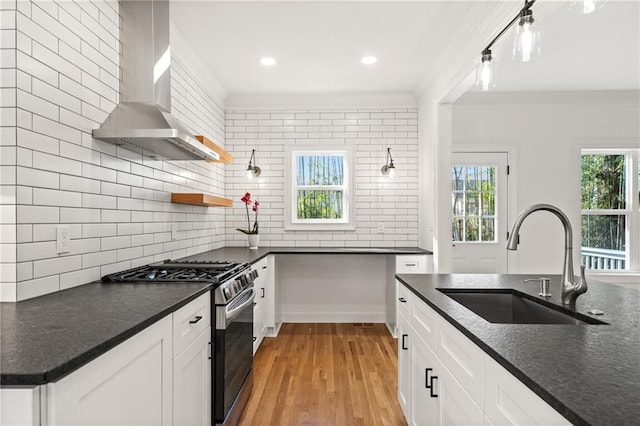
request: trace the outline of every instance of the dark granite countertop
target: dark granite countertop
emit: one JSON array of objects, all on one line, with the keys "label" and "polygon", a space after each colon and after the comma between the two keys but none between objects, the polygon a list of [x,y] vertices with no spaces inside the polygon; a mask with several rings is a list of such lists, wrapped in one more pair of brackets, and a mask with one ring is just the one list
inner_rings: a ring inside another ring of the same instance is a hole
[{"label": "dark granite countertop", "polygon": [[256,249],[249,249],[245,247],[226,247],[186,257],[181,260],[196,260],[200,261],[211,260],[228,260],[253,263],[270,254],[336,254],[340,255],[349,254],[403,255],[420,254],[433,255],[431,251],[415,247],[382,248],[360,247],[263,247]]},{"label": "dark granite countertop", "polygon": [[4,386],[21,385],[39,385],[58,380],[121,343],[130,337],[209,290],[212,285],[201,283],[175,284],[114,284],[92,283],[85,285],[16,303],[0,303],[0,384]]},{"label": "dark granite countertop", "polygon": [[[538,298],[538,284],[524,284],[524,279],[540,277],[533,275],[403,275],[397,276],[406,286],[538,395],[574,424],[607,425],[635,424],[640,418],[640,291],[588,280],[588,292],[578,297],[574,311],[593,317],[587,311],[594,308],[604,311],[604,315],[596,317],[610,325],[545,325],[501,324],[490,323],[436,289],[441,288],[470,288],[479,289],[512,288]],[[560,305],[560,277],[551,275],[551,304]]]},{"label": "dark granite countertop", "polygon": [[[0,303],[0,386],[40,385],[57,380],[101,355],[165,316],[178,309],[201,294],[212,289],[212,285],[203,283],[105,284],[96,282],[28,300],[15,303]],[[432,254],[425,250],[417,248],[322,248],[276,247],[253,250],[241,247],[225,247],[185,258],[191,260],[226,260],[253,263],[270,254]]]}]

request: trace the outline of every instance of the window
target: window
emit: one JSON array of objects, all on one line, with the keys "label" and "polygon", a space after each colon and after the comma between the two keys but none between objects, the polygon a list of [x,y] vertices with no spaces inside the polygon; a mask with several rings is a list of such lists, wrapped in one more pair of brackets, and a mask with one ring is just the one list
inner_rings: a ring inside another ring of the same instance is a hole
[{"label": "window", "polygon": [[453,222],[452,227],[453,241],[462,242],[496,242],[496,167],[490,166],[452,166],[452,210]]},{"label": "window", "polygon": [[581,158],[581,233],[582,237],[581,252],[582,263],[590,270],[623,270],[638,269],[640,256],[637,243],[640,233],[638,222],[640,196],[638,189],[640,178],[638,174],[638,163],[640,154],[637,150],[617,151],[605,151],[583,150]]},{"label": "window", "polygon": [[344,146],[338,147],[309,148],[289,147],[287,151],[287,156],[290,160],[288,174],[287,208],[286,229],[321,229],[334,230],[355,229],[352,216],[351,163],[352,154],[351,149]]}]

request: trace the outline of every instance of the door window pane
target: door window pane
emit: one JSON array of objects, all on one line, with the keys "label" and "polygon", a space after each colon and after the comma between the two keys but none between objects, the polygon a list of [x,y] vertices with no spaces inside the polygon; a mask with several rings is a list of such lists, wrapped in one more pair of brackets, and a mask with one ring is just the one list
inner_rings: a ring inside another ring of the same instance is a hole
[{"label": "door window pane", "polygon": [[496,168],[491,166],[452,166],[452,213],[453,217],[452,230],[453,241],[494,242],[498,239],[495,234],[496,222]]}]

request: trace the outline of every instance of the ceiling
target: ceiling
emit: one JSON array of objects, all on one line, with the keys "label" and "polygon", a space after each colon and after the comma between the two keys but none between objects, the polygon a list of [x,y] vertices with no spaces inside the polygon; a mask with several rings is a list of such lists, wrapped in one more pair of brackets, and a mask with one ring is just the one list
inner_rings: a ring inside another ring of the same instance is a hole
[{"label": "ceiling", "polygon": [[[453,42],[491,14],[496,3],[491,1],[413,1],[409,2],[353,1],[332,2],[322,1],[253,2],[239,1],[187,1],[172,2],[172,22],[229,95],[308,94],[413,92],[422,85],[432,65],[454,55]],[[569,12],[566,2],[540,0],[534,7],[542,27],[542,54],[533,63],[521,64],[511,60],[512,35],[509,31],[495,44],[494,53],[500,57],[497,90],[597,90],[640,89],[640,1],[612,1],[592,15],[580,15]],[[260,66],[259,59],[269,55],[279,61],[275,67]],[[377,55],[378,63],[368,66],[359,63],[364,55]],[[514,4],[514,15],[519,7],[519,2]]]}]

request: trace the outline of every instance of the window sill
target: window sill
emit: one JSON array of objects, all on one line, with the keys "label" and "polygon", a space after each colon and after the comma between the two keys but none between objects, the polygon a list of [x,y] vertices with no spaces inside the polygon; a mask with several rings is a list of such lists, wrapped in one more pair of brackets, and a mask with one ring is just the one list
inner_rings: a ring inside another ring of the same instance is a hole
[{"label": "window sill", "polygon": [[355,231],[357,227],[353,224],[315,224],[286,224],[284,228],[285,231]]}]

